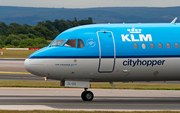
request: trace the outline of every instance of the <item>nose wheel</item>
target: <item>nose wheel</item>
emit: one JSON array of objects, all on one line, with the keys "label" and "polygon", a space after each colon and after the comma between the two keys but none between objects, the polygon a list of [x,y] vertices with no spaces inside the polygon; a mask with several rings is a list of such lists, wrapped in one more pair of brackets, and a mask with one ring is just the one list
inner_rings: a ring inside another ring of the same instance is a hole
[{"label": "nose wheel", "polygon": [[93,93],[91,91],[87,91],[87,90],[86,88],[84,92],[82,92],[81,97],[83,101],[92,101],[94,97]]}]

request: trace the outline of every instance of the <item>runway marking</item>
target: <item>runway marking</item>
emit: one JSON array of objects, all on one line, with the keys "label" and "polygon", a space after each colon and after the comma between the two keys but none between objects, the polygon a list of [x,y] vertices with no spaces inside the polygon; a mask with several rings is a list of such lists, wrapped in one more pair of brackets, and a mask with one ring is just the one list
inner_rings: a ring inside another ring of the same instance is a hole
[{"label": "runway marking", "polygon": [[30,74],[32,73],[24,72],[10,72],[0,71],[0,73],[13,74]]},{"label": "runway marking", "polygon": [[38,77],[40,78],[32,77],[0,77],[0,79],[14,79],[12,78],[18,79],[19,78],[30,79],[43,80],[45,79]]},{"label": "runway marking", "polygon": [[0,105],[0,109],[3,110],[58,110],[55,108],[43,105]]},{"label": "runway marking", "polygon": [[[150,106],[148,105],[155,106],[180,106],[180,104],[96,104],[90,103],[92,104],[88,103],[81,103],[83,104],[79,103],[25,103],[21,102],[23,103],[14,103],[17,105],[96,105],[100,106],[105,105],[106,106],[111,105],[115,105],[128,106],[132,106],[136,105],[141,106]],[[2,105],[7,104],[11,104],[15,102],[7,103],[9,102],[2,102],[4,103],[0,103],[0,104],[4,104]]]}]

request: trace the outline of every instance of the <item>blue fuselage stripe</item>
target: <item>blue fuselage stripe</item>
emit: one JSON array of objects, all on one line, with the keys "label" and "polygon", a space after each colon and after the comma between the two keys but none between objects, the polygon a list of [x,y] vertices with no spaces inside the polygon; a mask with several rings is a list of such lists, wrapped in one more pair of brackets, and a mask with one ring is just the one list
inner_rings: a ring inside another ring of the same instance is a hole
[{"label": "blue fuselage stripe", "polygon": [[[31,56],[27,58],[30,59],[35,59],[33,58],[37,59],[41,59],[50,58],[50,59],[61,58],[65,59],[68,58],[66,59],[71,58],[99,58],[99,56]],[[152,55],[148,56],[116,56],[115,58],[169,58],[180,57],[180,55]],[[100,58],[113,58],[115,57],[113,56],[103,56]]]}]

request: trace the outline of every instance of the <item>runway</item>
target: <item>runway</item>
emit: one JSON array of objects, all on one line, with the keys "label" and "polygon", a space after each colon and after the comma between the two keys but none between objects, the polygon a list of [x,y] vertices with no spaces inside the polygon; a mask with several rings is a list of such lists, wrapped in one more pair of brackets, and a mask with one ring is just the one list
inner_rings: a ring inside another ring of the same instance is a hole
[{"label": "runway", "polygon": [[24,67],[24,60],[22,59],[1,59],[0,62],[0,80],[20,80],[35,81],[44,81],[44,78],[39,77],[29,73],[29,71],[28,73]]},{"label": "runway", "polygon": [[95,97],[94,100],[90,102],[86,102],[81,100],[80,96],[83,89],[77,89],[67,88],[69,89],[61,88],[8,88],[0,88],[1,92],[0,93],[0,109],[13,110],[48,110],[94,110],[117,111],[133,111],[138,110],[138,111],[161,110],[180,110],[180,91],[162,90],[156,91],[158,90],[118,90],[112,89],[114,90],[106,89],[89,89],[94,93]]},{"label": "runway", "polygon": [[[74,89],[66,88],[68,89],[58,88],[4,88],[0,88],[0,109],[13,110],[90,110],[121,111],[132,111],[136,110],[140,111],[159,110],[180,110],[180,91],[170,90],[120,90],[112,89],[114,90],[108,89],[89,89],[94,93],[95,97],[92,102],[86,102],[82,101],[80,96],[83,90],[84,89]],[[24,67],[24,60],[0,60],[0,80],[16,80],[39,81],[44,81],[44,79],[36,76],[27,72]],[[172,84],[179,84],[179,81],[165,82]],[[149,82],[152,83],[165,83],[163,82]],[[141,82],[144,83],[146,82]]]}]

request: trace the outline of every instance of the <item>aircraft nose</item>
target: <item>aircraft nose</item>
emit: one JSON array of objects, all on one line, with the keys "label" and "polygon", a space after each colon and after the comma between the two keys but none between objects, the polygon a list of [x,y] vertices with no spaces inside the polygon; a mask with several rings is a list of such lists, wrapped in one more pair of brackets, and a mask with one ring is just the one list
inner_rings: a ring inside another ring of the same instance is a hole
[{"label": "aircraft nose", "polygon": [[39,59],[26,59],[24,62],[24,66],[27,71],[38,76],[43,76],[41,77],[45,76],[44,71],[45,71],[44,68],[44,64],[43,60]]}]

